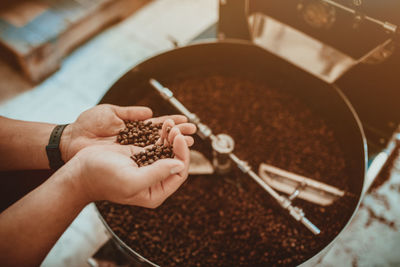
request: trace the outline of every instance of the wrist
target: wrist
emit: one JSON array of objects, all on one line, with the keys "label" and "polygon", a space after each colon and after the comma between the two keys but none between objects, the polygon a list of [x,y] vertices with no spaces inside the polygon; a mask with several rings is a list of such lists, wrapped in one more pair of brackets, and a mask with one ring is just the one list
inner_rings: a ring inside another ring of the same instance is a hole
[{"label": "wrist", "polygon": [[74,157],[69,161],[61,168],[55,174],[60,177],[60,181],[65,189],[75,201],[78,205],[85,206],[93,201],[93,200],[90,196],[85,189],[84,178],[82,172],[82,164],[78,157]]},{"label": "wrist", "polygon": [[70,154],[71,154],[70,149],[72,137],[72,130],[73,126],[74,125],[70,124],[66,126],[61,136],[61,138],[59,146],[60,151],[62,160],[65,162],[67,162],[69,161],[71,157]]}]

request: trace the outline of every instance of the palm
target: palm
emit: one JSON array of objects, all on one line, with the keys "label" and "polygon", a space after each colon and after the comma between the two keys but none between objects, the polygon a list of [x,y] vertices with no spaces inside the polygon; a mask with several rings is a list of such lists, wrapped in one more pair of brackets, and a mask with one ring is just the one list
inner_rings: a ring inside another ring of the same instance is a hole
[{"label": "palm", "polygon": [[66,161],[73,157],[76,153],[87,146],[98,145],[108,145],[116,143],[116,136],[118,135],[119,131],[125,128],[124,120],[149,120],[155,123],[162,123],[168,119],[172,119],[175,123],[180,124],[179,127],[180,131],[184,134],[193,134],[195,131],[195,127],[186,123],[186,118],[180,115],[166,116],[151,119],[152,113],[149,108],[141,107],[119,107],[111,105],[99,105],[91,109],[82,113],[75,122],[71,125],[70,142],[63,153],[63,156]]},{"label": "palm", "polygon": [[[107,146],[93,146],[84,150],[77,155],[83,162],[83,177],[93,177],[84,180],[84,188],[88,188],[88,193],[92,199],[107,199],[118,203],[135,205],[147,207],[155,207],[159,205],[182,184],[186,178],[188,173],[189,151],[183,136],[179,134],[174,137],[173,143],[174,147],[175,159],[168,159],[160,160],[148,166],[139,168],[130,158],[130,155],[137,153],[143,149],[132,146],[109,145]],[[171,174],[170,169],[177,164],[185,166],[178,174]]]}]

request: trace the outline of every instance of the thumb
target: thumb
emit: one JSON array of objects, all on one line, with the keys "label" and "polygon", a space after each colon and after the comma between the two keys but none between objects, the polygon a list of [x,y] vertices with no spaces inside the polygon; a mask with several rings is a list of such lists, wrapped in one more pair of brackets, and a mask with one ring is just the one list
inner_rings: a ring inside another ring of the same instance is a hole
[{"label": "thumb", "polygon": [[162,159],[153,163],[153,164],[138,168],[136,174],[140,183],[137,185],[143,188],[149,187],[165,179],[170,176],[178,173],[182,171],[185,167],[183,162],[179,160],[175,159]]},{"label": "thumb", "polygon": [[118,117],[123,120],[145,120],[151,118],[152,114],[152,110],[150,108],[141,106],[131,106],[121,107],[123,106],[110,105],[113,110]]},{"label": "thumb", "polygon": [[181,160],[185,163],[189,163],[190,155],[189,149],[183,135],[179,133],[176,136],[173,140],[173,151],[177,159]]}]

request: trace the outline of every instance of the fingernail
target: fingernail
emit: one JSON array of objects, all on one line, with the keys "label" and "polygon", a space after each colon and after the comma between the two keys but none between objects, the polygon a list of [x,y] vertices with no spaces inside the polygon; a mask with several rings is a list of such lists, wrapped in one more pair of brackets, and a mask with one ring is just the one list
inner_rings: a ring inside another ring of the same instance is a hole
[{"label": "fingernail", "polygon": [[182,165],[178,165],[174,167],[170,170],[171,175],[172,174],[176,174],[180,172],[184,169],[184,166]]}]

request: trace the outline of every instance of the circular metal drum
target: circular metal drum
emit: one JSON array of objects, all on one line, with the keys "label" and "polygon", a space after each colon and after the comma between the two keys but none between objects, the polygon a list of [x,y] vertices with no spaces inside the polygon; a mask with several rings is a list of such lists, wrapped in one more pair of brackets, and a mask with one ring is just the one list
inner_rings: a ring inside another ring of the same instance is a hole
[{"label": "circular metal drum", "polygon": [[[295,265],[313,261],[326,251],[350,221],[360,202],[366,167],[366,142],[360,122],[350,104],[339,89],[323,82],[251,43],[235,41],[196,44],[172,50],[151,58],[139,64],[117,81],[100,102],[121,105],[146,105],[152,108],[156,116],[177,113],[148,84],[152,77],[171,89],[179,100],[214,130],[215,134],[224,133],[229,134],[235,142],[235,152],[255,169],[264,162],[346,190],[346,195],[327,206],[322,206],[299,199],[294,201],[321,230],[321,234],[316,236],[290,217],[285,215],[285,211],[250,178],[234,168],[230,173],[190,176],[183,186],[162,205],[154,210],[118,205],[106,202],[97,203],[101,217],[110,233],[123,250],[134,258],[151,265],[226,265],[267,265],[276,264]],[[197,138],[194,148],[212,160],[211,143]]]}]

